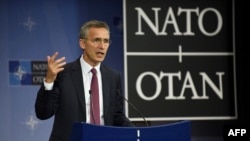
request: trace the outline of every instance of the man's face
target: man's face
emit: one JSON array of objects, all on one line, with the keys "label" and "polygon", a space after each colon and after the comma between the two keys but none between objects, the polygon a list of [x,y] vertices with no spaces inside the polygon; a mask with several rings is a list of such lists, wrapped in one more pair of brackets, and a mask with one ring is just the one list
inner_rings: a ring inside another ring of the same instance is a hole
[{"label": "man's face", "polygon": [[88,62],[90,65],[95,66],[104,60],[108,50],[110,43],[110,37],[109,32],[107,29],[103,28],[90,28],[86,39],[80,39],[80,40],[82,43],[81,49],[82,47],[84,50],[84,56],[83,56],[86,62]]}]

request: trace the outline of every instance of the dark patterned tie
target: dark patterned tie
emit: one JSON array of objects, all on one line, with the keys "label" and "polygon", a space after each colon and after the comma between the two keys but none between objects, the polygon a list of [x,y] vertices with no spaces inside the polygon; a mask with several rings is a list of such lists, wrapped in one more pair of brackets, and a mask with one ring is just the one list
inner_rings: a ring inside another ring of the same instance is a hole
[{"label": "dark patterned tie", "polygon": [[90,112],[90,121],[93,125],[94,124],[100,125],[100,110],[99,106],[100,108],[99,101],[99,92],[98,83],[98,79],[96,74],[97,72],[95,68],[94,67],[91,71],[93,75],[92,77],[91,86],[91,98],[90,105],[91,103]]}]

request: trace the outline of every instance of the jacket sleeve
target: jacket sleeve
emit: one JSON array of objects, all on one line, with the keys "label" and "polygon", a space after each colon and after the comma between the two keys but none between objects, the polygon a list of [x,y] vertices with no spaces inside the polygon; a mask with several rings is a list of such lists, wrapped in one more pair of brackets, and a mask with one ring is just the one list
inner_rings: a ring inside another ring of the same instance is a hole
[{"label": "jacket sleeve", "polygon": [[59,91],[57,87],[55,85],[52,90],[45,90],[45,88],[43,84],[42,84],[38,92],[37,93],[37,97],[35,103],[35,111],[37,118],[38,118],[42,120],[48,119],[54,115],[56,111],[59,106]]}]

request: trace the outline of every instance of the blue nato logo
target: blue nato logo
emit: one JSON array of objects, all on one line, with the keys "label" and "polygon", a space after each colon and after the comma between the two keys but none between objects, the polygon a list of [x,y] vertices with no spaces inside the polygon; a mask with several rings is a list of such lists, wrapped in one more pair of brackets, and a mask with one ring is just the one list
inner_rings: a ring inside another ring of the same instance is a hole
[{"label": "blue nato logo", "polygon": [[47,70],[47,65],[45,61],[38,61],[20,60],[10,60],[9,63],[9,84],[13,86],[32,85],[39,85],[42,83]]}]

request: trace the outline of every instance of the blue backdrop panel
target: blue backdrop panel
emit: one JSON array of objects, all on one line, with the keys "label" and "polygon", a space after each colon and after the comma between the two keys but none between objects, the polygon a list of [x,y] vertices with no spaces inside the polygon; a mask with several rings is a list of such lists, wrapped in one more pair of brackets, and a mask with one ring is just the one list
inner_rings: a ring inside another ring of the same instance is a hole
[{"label": "blue backdrop panel", "polygon": [[111,31],[111,38],[113,41],[110,47],[109,53],[104,63],[123,73],[122,22],[122,1],[114,1],[110,0],[106,1],[90,0],[42,0],[38,1],[26,0],[1,0],[0,5],[0,46],[1,50],[0,55],[0,62],[1,66],[0,71],[1,76],[0,83],[0,111],[1,115],[0,122],[0,141],[44,141],[48,140],[53,122],[53,118],[45,121],[42,121],[36,118],[34,110],[35,97],[40,85],[33,84],[34,73],[31,67],[33,61],[46,61],[46,56],[51,55],[58,50],[61,56],[65,56],[67,62],[73,61],[82,53],[78,44],[78,35],[80,27],[83,22],[92,19],[104,20],[110,25]]}]

